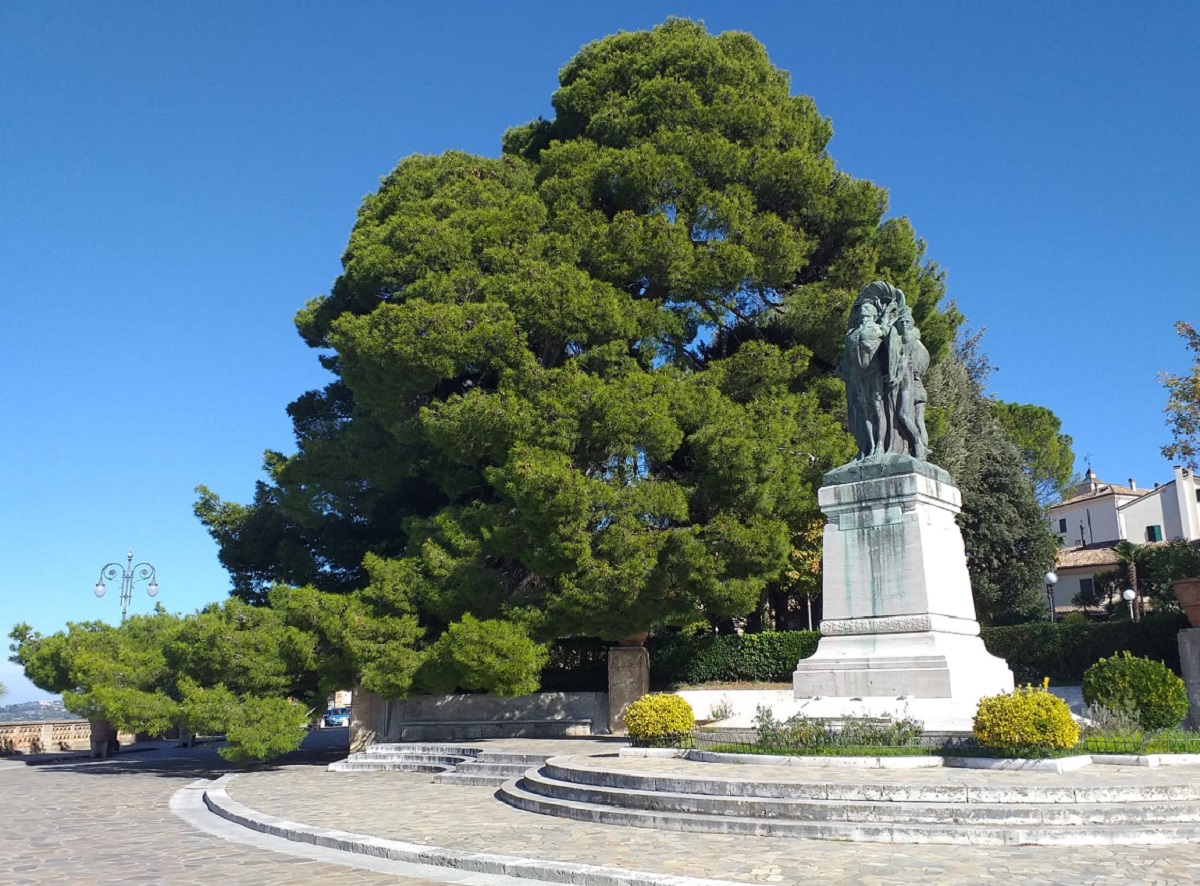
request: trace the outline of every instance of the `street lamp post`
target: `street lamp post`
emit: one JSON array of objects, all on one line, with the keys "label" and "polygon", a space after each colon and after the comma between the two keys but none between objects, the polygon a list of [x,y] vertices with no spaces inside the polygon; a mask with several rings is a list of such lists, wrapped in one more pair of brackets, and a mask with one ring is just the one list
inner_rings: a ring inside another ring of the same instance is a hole
[{"label": "street lamp post", "polygon": [[1044,576],[1045,585],[1049,611],[1049,615],[1051,623],[1055,622],[1054,586],[1057,584],[1058,577],[1054,571],[1047,571]]},{"label": "street lamp post", "polygon": [[1122,597],[1128,604],[1131,622],[1135,620],[1134,605],[1134,601],[1137,595],[1133,589],[1127,589],[1122,592]]},{"label": "street lamp post", "polygon": [[146,590],[151,598],[155,597],[159,590],[154,565],[148,562],[132,563],[133,555],[131,548],[127,555],[127,562],[124,567],[118,562],[111,562],[102,567],[99,579],[93,590],[97,598],[103,597],[106,592],[105,578],[112,580],[120,576],[121,584],[120,600],[122,608],[121,619],[123,623],[126,619],[128,607],[131,601],[134,581],[150,580]]}]

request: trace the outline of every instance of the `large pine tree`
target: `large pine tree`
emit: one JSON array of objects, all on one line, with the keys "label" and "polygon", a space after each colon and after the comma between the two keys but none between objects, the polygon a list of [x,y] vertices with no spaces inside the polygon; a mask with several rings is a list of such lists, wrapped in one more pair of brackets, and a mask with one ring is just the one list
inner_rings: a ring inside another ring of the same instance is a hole
[{"label": "large pine tree", "polygon": [[539,641],[576,633],[616,639],[657,626],[746,614],[783,581],[793,552],[811,532],[821,474],[852,456],[841,383],[835,377],[849,305],[862,285],[881,278],[903,288],[935,360],[945,353],[959,317],[939,307],[944,281],[905,219],[885,219],[886,191],[838,170],[827,150],[833,127],[747,33],[708,34],[700,24],[672,19],[649,32],[623,33],[587,45],[561,72],[554,117],[508,131],[498,160],[455,152],[404,159],[362,205],[332,291],[301,309],[296,325],[335,377],[325,389],[304,394],[289,407],[298,440],[295,454],[267,453],[268,474],[249,506],[227,503],[203,488],[197,511],[216,539],[239,596],[258,602],[276,582],[339,593],[380,584],[366,569],[388,574],[386,606],[418,613],[428,644],[472,615],[462,635],[478,636],[476,619],[505,621]]}]

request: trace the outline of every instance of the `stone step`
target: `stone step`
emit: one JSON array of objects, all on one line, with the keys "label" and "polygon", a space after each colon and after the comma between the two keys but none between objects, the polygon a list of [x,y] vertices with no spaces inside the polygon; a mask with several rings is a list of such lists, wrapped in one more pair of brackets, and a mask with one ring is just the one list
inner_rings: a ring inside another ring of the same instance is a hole
[{"label": "stone step", "polygon": [[937,824],[1031,826],[1182,824],[1200,822],[1200,803],[1190,802],[1163,803],[1158,801],[1134,803],[954,804],[915,802],[906,800],[854,801],[802,798],[783,799],[754,796],[727,796],[582,785],[554,779],[532,769],[519,780],[521,790],[549,799],[653,812],[817,822],[829,822],[910,825]]},{"label": "stone step", "polygon": [[368,747],[366,752],[401,753],[427,753],[451,755],[465,757],[476,757],[482,753],[482,749],[476,747],[439,743],[401,742],[383,742],[373,744]]},{"label": "stone step", "polygon": [[406,762],[438,764],[446,766],[452,766],[471,761],[473,758],[456,755],[422,754],[395,752],[378,752],[368,751],[351,754],[347,759],[351,761]]},{"label": "stone step", "polygon": [[589,822],[681,831],[868,842],[969,844],[974,845],[1027,845],[1168,844],[1200,841],[1200,823],[1164,824],[1153,827],[1111,824],[1003,826],[954,823],[920,823],[828,821],[804,821],[624,808],[540,795],[526,789],[521,779],[508,782],[497,793],[498,798],[519,809]]},{"label": "stone step", "polygon": [[439,784],[452,784],[466,786],[477,786],[500,787],[515,777],[511,775],[462,773],[455,771],[448,771],[435,775],[433,781]]},{"label": "stone step", "polygon": [[438,773],[446,771],[448,766],[437,764],[405,762],[401,761],[393,762],[369,760],[362,760],[356,761],[345,760],[329,763],[328,771],[400,771]]},{"label": "stone step", "polygon": [[572,763],[571,757],[551,757],[542,768],[543,774],[553,780],[591,786],[634,790],[735,797],[845,801],[899,801],[943,804],[1037,804],[1098,804],[1152,802],[1171,803],[1200,801],[1200,783],[1150,784],[1047,785],[1027,784],[918,784],[899,782],[895,784],[818,781],[755,782],[748,772],[747,779],[701,778],[654,772],[620,771],[618,762],[610,769]]},{"label": "stone step", "polygon": [[344,760],[333,763],[328,767],[330,771],[399,771],[441,773],[452,769],[459,764],[476,758],[482,751],[478,748],[453,745],[414,743],[380,743],[369,746],[365,751],[352,754]]},{"label": "stone step", "polygon": [[499,752],[487,752],[476,759],[461,763],[454,770],[440,774],[434,778],[435,783],[469,785],[482,785],[498,787],[510,780],[521,777],[529,769],[543,764],[550,756],[546,754],[523,754]]},{"label": "stone step", "polygon": [[589,736],[593,734],[592,720],[543,719],[539,720],[485,720],[409,721],[400,727],[402,737],[408,742],[434,742],[440,739],[451,741],[467,741],[496,738],[548,738]]},{"label": "stone step", "polygon": [[541,765],[555,754],[516,753],[489,751],[480,754],[474,759],[480,763],[502,763],[523,764],[527,766]]},{"label": "stone step", "polygon": [[501,775],[511,778],[522,776],[529,769],[537,765],[538,760],[531,764],[519,762],[515,763],[483,762],[468,761],[458,764],[455,768],[455,772],[482,775]]}]

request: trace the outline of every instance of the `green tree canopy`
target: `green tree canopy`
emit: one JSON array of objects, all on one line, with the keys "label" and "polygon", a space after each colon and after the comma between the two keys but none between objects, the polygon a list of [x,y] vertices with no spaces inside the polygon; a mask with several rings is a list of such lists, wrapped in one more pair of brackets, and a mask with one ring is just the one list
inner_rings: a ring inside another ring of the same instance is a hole
[{"label": "green tree canopy", "polygon": [[1043,575],[1053,564],[1057,545],[1036,499],[1026,462],[997,417],[996,403],[985,396],[985,382],[991,367],[985,354],[981,353],[979,336],[962,339],[958,349],[928,375],[931,446],[931,460],[947,469],[959,485],[963,504],[958,521],[962,532],[978,617],[984,624],[1009,624],[1036,619],[1046,610],[1042,601]]},{"label": "green tree canopy", "polygon": [[995,401],[992,408],[1006,435],[1018,448],[1025,472],[1034,486],[1038,502],[1044,506],[1061,499],[1074,482],[1074,464],[1073,439],[1068,435],[1061,433],[1061,420],[1049,409],[1043,406]]},{"label": "green tree canopy", "polygon": [[1168,401],[1165,411],[1174,442],[1163,447],[1162,452],[1166,458],[1184,463],[1193,470],[1200,470],[1200,335],[1190,323],[1178,321],[1175,328],[1192,354],[1192,366],[1186,375],[1163,373],[1159,379],[1168,391]]},{"label": "green tree canopy", "polygon": [[[885,219],[886,191],[838,170],[826,149],[833,129],[809,97],[791,95],[789,78],[749,34],[709,34],[697,23],[674,19],[648,32],[622,33],[590,44],[562,69],[551,118],[509,130],[498,160],[456,152],[405,158],[362,204],[331,293],[308,303],[297,315],[297,328],[335,378],[324,390],[306,393],[289,406],[298,441],[295,454],[266,453],[267,475],[249,505],[234,504],[201,487],[196,512],[216,539],[240,597],[263,603],[276,582],[333,595],[369,586],[382,570],[409,607],[408,650],[440,658],[446,631],[508,650],[514,625],[535,643],[574,633],[617,639],[653,627],[745,614],[785,579],[817,513],[815,491],[823,472],[852,456],[841,384],[835,377],[849,305],[864,284],[883,278],[903,288],[934,359],[946,352],[960,317],[940,305],[944,282],[905,218]],[[412,659],[395,665],[402,679],[377,683],[401,695],[420,677]],[[487,669],[484,653],[453,667]]]},{"label": "green tree canopy", "polygon": [[105,721],[125,731],[159,734],[175,725],[196,732],[225,733],[230,744],[220,752],[232,760],[261,759],[294,749],[302,739],[307,707],[288,700],[300,675],[313,664],[311,639],[286,623],[281,613],[265,607],[253,607],[235,598],[183,618],[159,608],[151,615],[134,615],[117,627],[98,622],[70,623],[66,630],[44,637],[22,624],[12,630],[14,661],[24,666],[27,677],[41,689],[62,694],[65,708],[87,719]]}]

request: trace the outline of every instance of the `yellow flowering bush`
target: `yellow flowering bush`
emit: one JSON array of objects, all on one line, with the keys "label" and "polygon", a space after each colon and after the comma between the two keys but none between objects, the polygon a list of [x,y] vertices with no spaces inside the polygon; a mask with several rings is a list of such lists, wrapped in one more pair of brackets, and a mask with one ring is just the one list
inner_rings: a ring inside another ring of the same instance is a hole
[{"label": "yellow flowering bush", "polygon": [[680,696],[670,693],[653,693],[636,700],[625,708],[624,721],[629,736],[638,745],[673,745],[680,737],[690,734],[695,725],[694,713],[689,703]]},{"label": "yellow flowering bush", "polygon": [[974,737],[980,746],[1020,755],[1027,755],[1041,751],[1073,748],[1079,741],[1079,731],[1066,702],[1047,691],[1044,685],[1040,687],[1026,686],[1015,689],[1013,693],[981,698],[973,724]]}]

